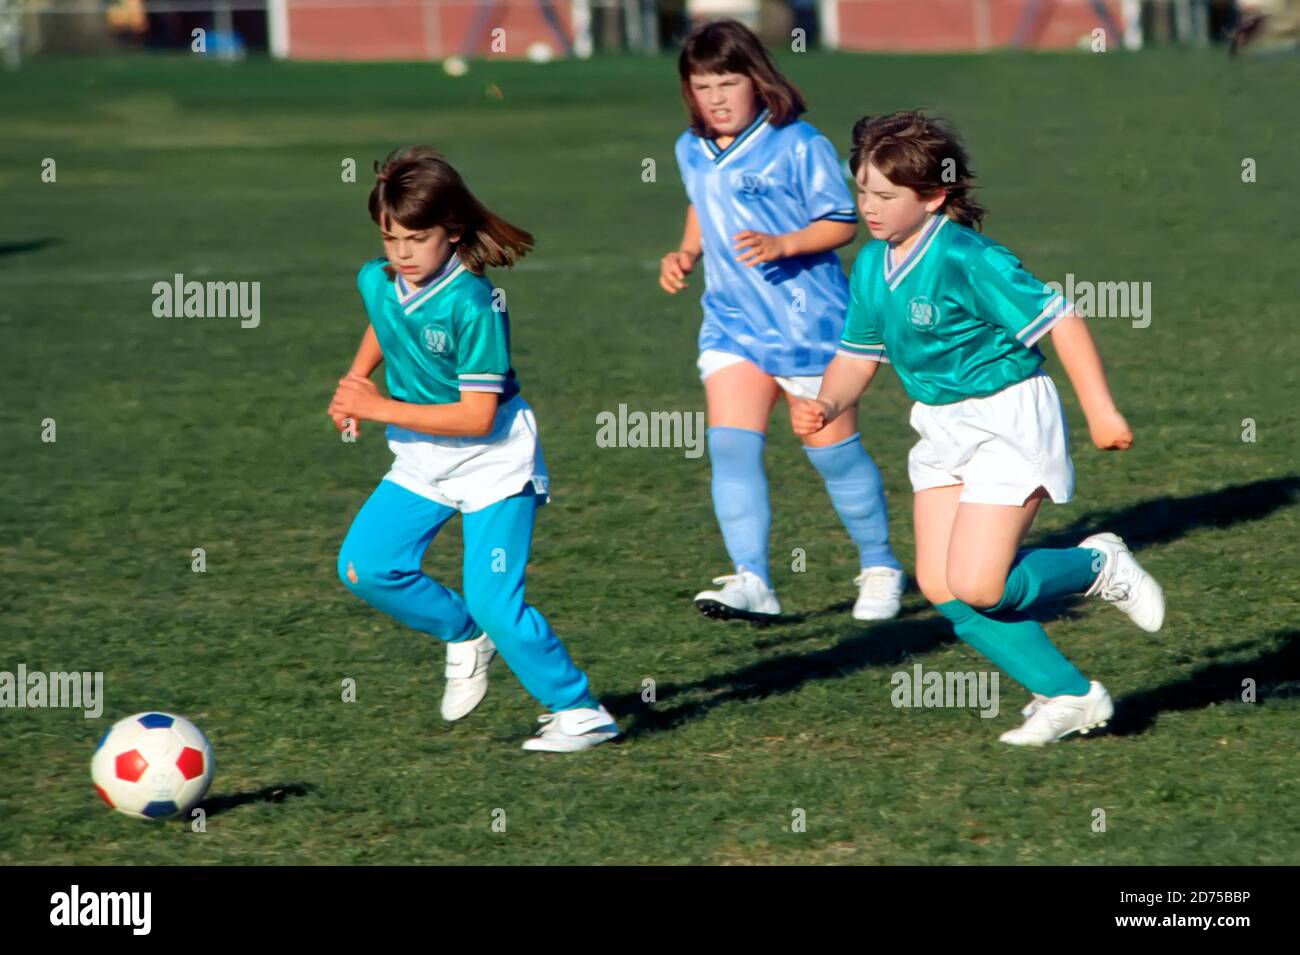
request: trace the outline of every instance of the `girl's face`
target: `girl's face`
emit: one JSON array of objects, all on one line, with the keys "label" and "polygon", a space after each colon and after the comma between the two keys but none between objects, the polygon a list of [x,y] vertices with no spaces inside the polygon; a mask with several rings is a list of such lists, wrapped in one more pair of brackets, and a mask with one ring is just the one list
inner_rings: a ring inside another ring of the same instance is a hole
[{"label": "girl's face", "polygon": [[452,237],[444,227],[436,226],[422,230],[411,230],[390,218],[390,229],[380,229],[385,253],[392,267],[409,282],[417,285],[443,266],[452,252],[454,243],[458,236]]},{"label": "girl's face", "polygon": [[750,125],[758,113],[758,102],[753,82],[747,75],[739,73],[720,74],[691,74],[690,84],[697,110],[714,132],[714,138],[736,135]]},{"label": "girl's face", "polygon": [[946,195],[941,190],[927,200],[910,187],[897,186],[885,177],[873,163],[868,163],[858,169],[857,183],[860,189],[858,197],[859,208],[873,239],[880,239],[896,244],[901,243],[921,229],[930,215],[942,207]]}]

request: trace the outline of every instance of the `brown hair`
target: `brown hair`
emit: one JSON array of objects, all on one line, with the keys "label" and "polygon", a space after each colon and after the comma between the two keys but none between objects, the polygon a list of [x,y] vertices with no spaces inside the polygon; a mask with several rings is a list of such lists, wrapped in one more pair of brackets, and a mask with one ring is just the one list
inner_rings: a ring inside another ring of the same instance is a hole
[{"label": "brown hair", "polygon": [[849,165],[855,179],[864,163],[871,163],[893,184],[911,188],[924,197],[932,197],[937,192],[944,192],[946,197],[942,210],[951,219],[962,225],[978,229],[988,211],[972,197],[975,175],[970,165],[968,156],[955,130],[943,120],[929,116],[921,111],[900,111],[889,115],[864,117],[854,124]]},{"label": "brown hair", "polygon": [[771,125],[779,127],[791,123],[807,109],[805,100],[796,87],[780,73],[758,37],[747,27],[735,20],[723,19],[701,24],[685,38],[678,62],[682,95],[691,118],[691,128],[699,136],[706,136],[710,127],[697,107],[690,83],[692,74],[708,74],[738,73],[746,75],[754,84],[757,98],[769,110]]},{"label": "brown hair", "polygon": [[[422,230],[440,226],[460,236],[455,245],[456,254],[469,271],[481,275],[485,268],[509,266],[533,248],[533,235],[496,216],[476,199],[457,172],[435,148],[419,145],[392,151],[382,163],[375,162],[377,180],[369,196],[369,215],[381,229],[389,229],[393,220],[410,230]],[[390,267],[385,269],[391,280],[395,272]]]}]

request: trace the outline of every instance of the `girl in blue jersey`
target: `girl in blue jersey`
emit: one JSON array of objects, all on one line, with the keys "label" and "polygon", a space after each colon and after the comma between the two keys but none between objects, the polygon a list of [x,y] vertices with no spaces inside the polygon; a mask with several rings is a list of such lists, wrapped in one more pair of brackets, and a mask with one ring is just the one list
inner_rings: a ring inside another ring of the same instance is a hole
[{"label": "girl in blue jersey", "polygon": [[976,231],[986,211],[970,196],[973,178],[964,149],[951,128],[919,112],[863,119],[854,128],[851,166],[860,187],[859,203],[874,241],[861,250],[851,276],[851,301],[839,354],[829,363],[818,398],[799,402],[793,414],[797,434],[817,435],[857,402],[882,362],[891,362],[914,404],[910,421],[921,438],[908,456],[913,487],[918,584],[927,598],[952,622],[957,635],[1033,692],[1022,726],[1000,737],[1009,744],[1038,746],[1106,724],[1114,709],[1104,686],[1085,677],[1053,645],[1030,611],[1070,594],[1095,595],[1115,604],[1145,631],[1159,630],[1166,610],[1162,590],[1114,533],[1096,533],[1070,549],[1020,549],[1044,498],[1063,504],[1073,496],[1074,477],[1062,404],[1035,343],[1049,334],[1082,406],[1093,441],[1102,450],[1125,450],[1133,444],[1130,428],[1114,403],[1090,331],[1059,291],[1031,276],[1009,251]]},{"label": "girl in blue jersey", "polygon": [[[797,118],[806,108],[800,93],[776,68],[756,36],[740,23],[727,20],[701,25],[686,39],[678,61],[681,89],[692,125],[676,142],[676,156],[689,200],[682,243],[661,260],[660,286],[671,295],[686,287],[686,276],[702,256],[705,267],[704,319],[699,336],[699,371],[705,387],[714,509],[736,574],[716,578],[722,589],[700,592],[694,602],[706,616],[762,620],[781,614],[769,574],[768,545],[771,515],[763,456],[768,421],[778,396],[814,398],[840,335],[848,297],[847,282],[834,250],[854,240],[857,216],[833,145],[813,127]],[[887,619],[898,614],[905,576],[890,547],[881,474],[861,443],[854,409],[820,431],[802,438],[808,458],[823,478],[833,504],[859,552],[858,596],[852,615],[860,620]]]},{"label": "girl in blue jersey", "polygon": [[[510,360],[509,322],[500,295],[483,273],[486,266],[509,266],[532,247],[532,236],[497,217],[478,202],[446,159],[428,146],[390,153],[369,196],[369,213],[380,229],[385,255],[362,266],[357,283],[370,321],[348,375],[340,381],[328,412],[340,430],[354,428],[361,418],[385,423],[395,463],[356,516],[338,555],[338,572],[343,584],[359,597],[411,627],[447,642],[446,686],[441,711],[446,720],[460,719],[476,707],[486,692],[488,666],[498,650],[527,690],[547,708],[539,734],[524,743],[524,749],[564,752],[585,749],[619,735],[617,727],[543,616],[523,598],[536,509],[546,502],[549,484],[531,408],[524,402]],[[421,559],[438,531],[456,513],[462,514],[464,544],[463,597],[421,571]],[[384,361],[389,398],[384,398],[369,377]]]}]

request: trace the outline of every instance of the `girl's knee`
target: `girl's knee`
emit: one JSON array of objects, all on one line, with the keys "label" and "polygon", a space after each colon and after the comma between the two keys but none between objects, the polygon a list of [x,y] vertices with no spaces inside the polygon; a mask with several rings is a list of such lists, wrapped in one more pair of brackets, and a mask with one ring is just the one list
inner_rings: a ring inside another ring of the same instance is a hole
[{"label": "girl's knee", "polygon": [[368,557],[363,553],[345,548],[340,552],[337,563],[338,577],[346,587],[364,599],[400,581],[404,575],[400,572],[387,567],[380,562]]},{"label": "girl's knee", "polygon": [[1005,580],[999,581],[984,579],[974,575],[949,575],[948,587],[953,597],[977,609],[987,609],[993,607],[1001,600],[1005,586]]},{"label": "girl's knee", "polygon": [[943,581],[935,581],[919,575],[917,584],[923,596],[933,605],[938,605],[950,601],[955,598]]},{"label": "girl's knee", "polygon": [[360,583],[360,577],[354,562],[346,550],[340,550],[337,561],[337,574],[342,583],[346,586],[353,587]]}]

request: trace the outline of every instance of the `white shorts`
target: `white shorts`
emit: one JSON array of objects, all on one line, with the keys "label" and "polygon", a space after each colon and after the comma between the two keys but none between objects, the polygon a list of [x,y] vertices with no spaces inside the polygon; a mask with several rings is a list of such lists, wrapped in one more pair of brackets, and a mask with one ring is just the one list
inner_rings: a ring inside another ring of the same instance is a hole
[{"label": "white shorts", "polygon": [[[709,349],[700,353],[697,364],[702,382],[714,373],[726,367],[748,361],[745,357],[713,349]],[[775,380],[782,389],[794,397],[816,398],[820,390],[822,380],[822,376],[808,376],[786,377],[774,376]]]},{"label": "white shorts", "polygon": [[1068,431],[1060,398],[1053,381],[1041,372],[994,394],[943,405],[913,404],[909,422],[921,437],[908,456],[909,475],[914,491],[957,484],[964,485],[959,501],[1020,506],[1041,485],[1055,503],[1065,503],[1073,497],[1075,476],[1068,448]]},{"label": "white shorts", "polygon": [[395,456],[393,466],[384,478],[421,496],[467,513],[476,511],[519,493],[531,484],[533,491],[549,500],[549,481],[532,408],[517,394],[498,408],[492,431],[487,436],[467,437],[449,437],[419,434],[401,429],[391,429],[388,444]]}]

